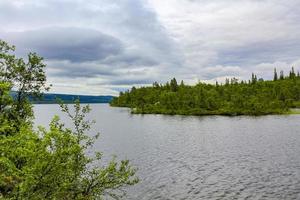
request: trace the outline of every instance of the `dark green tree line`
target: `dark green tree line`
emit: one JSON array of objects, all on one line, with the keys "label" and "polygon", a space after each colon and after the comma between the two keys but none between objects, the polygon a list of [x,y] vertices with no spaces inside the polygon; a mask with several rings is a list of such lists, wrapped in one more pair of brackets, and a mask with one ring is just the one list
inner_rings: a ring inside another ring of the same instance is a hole
[{"label": "dark green tree line", "polygon": [[175,78],[171,80],[170,84],[160,85],[156,82],[154,87],[143,87],[121,93],[119,97],[114,98],[110,105],[115,106],[120,106],[133,108],[133,112],[138,113],[182,114],[185,115],[213,115],[217,114],[224,115],[253,115],[276,114],[287,113],[289,109],[298,105],[300,100],[300,80],[299,73],[296,75],[293,67],[288,76],[284,76],[281,70],[279,79],[275,68],[274,73],[274,77],[272,81],[260,79],[253,72],[250,81],[239,81],[235,78],[230,79],[226,79],[225,84],[219,84],[218,82],[214,85],[200,82],[194,86],[188,86],[183,83],[178,86]]}]

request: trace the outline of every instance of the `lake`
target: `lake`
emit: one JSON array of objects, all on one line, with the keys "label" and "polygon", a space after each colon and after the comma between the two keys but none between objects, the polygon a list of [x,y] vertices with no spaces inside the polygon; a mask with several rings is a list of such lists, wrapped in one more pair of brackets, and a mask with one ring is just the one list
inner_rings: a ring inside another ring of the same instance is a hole
[{"label": "lake", "polygon": [[[290,115],[253,117],[243,116],[235,117],[213,116],[198,117],[192,116],[137,115],[132,115],[127,108],[113,108],[106,104],[92,104],[89,118],[98,121],[94,126],[94,130],[98,130],[101,134],[99,139],[95,144],[95,149],[103,152],[105,156],[104,160],[110,159],[113,155],[117,155],[119,159],[129,159],[133,165],[138,168],[138,175],[141,180],[139,184],[128,189],[128,195],[123,199],[135,199],[139,200],[150,199],[164,200],[171,199],[300,199],[300,115]],[[61,112],[58,105],[35,105],[34,110],[36,118],[35,123],[41,125],[47,125],[55,114],[59,115],[66,124],[70,123]]]}]

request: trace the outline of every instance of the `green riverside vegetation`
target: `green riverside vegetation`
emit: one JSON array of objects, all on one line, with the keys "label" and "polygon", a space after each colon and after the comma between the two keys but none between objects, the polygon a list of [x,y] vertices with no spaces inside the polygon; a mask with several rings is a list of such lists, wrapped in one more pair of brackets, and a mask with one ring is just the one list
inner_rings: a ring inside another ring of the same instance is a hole
[{"label": "green riverside vegetation", "polygon": [[[67,105],[61,103],[61,108],[70,118],[73,123],[73,128],[68,128],[60,121],[58,116],[54,116],[49,129],[39,127],[37,131],[33,126],[33,116],[32,106],[29,101],[28,97],[34,98],[38,98],[42,96],[42,91],[50,89],[46,86],[46,76],[44,70],[43,58],[33,53],[29,53],[27,61],[21,58],[17,58],[13,53],[14,47],[9,45],[5,42],[0,40],[0,199],[19,200],[31,200],[50,199],[57,200],[61,199],[68,200],[87,200],[102,199],[105,197],[110,196],[116,199],[124,195],[124,187],[138,182],[135,173],[136,169],[130,166],[128,160],[124,160],[119,162],[114,159],[105,165],[101,163],[102,153],[96,152],[91,156],[92,146],[99,134],[92,136],[86,135],[93,123],[85,119],[90,110],[89,106],[81,107],[78,101],[74,103],[74,108],[70,110]],[[11,92],[12,88],[17,93],[12,97]]]},{"label": "green riverside vegetation", "polygon": [[238,115],[260,115],[297,113],[290,110],[290,108],[295,108],[300,107],[300,75],[295,73],[293,67],[286,77],[282,70],[278,76],[276,69],[274,69],[274,79],[266,81],[262,79],[258,79],[256,75],[252,74],[251,80],[247,81],[239,81],[235,78],[230,79],[226,79],[225,84],[208,84],[200,82],[194,86],[185,85],[183,81],[179,84],[175,78],[163,85],[156,82],[150,87],[133,88],[129,91],[124,92],[120,92],[119,97],[114,98],[110,104],[111,106],[122,107],[127,107],[131,108],[133,113],[146,114],[168,114],[172,115],[176,114],[183,115],[227,115],[231,116]]}]

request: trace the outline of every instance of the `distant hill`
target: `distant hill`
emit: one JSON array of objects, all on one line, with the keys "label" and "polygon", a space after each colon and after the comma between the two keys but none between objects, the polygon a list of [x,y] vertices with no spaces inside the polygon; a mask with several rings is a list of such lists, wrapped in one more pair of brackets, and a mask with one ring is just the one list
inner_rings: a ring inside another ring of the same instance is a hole
[{"label": "distant hill", "polygon": [[[79,98],[81,103],[109,103],[112,101],[113,97],[113,96],[106,95],[108,96],[100,96],[82,95],[78,95],[60,94],[46,93],[42,96],[44,97],[40,100],[34,100],[33,98],[29,97],[30,100],[35,104],[54,104],[58,102],[56,100],[57,98],[63,100],[64,103],[71,103],[78,98]],[[11,95],[14,96],[17,94],[15,92],[11,92]]]}]

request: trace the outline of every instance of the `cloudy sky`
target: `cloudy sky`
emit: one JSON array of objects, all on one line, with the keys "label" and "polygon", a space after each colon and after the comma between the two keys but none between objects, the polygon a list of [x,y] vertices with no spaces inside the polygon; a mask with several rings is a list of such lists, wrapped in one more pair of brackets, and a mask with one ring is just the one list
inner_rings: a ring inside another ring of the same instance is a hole
[{"label": "cloudy sky", "polygon": [[253,71],[260,77],[267,79],[272,77],[274,67],[288,71],[291,65],[300,70],[300,0],[294,0],[25,0],[0,0],[0,38],[5,40],[17,47],[16,53],[20,56],[24,56],[30,51],[36,52],[45,58],[47,65],[48,82],[54,85],[51,92],[77,94],[108,94],[117,95],[119,91],[127,89],[134,85],[138,86],[150,84],[156,81],[163,83],[173,77],[191,84],[201,81],[212,82],[233,76],[242,79],[248,79]]}]

